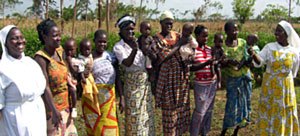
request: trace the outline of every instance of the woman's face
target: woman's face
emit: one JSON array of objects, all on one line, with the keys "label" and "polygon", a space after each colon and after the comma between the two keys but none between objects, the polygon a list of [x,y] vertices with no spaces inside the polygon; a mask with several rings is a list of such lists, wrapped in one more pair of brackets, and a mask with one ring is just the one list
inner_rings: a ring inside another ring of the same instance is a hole
[{"label": "woman's face", "polygon": [[200,34],[196,34],[196,38],[197,42],[201,45],[206,45],[207,44],[208,36],[208,29],[204,29]]},{"label": "woman's face", "polygon": [[226,33],[228,38],[235,40],[237,39],[238,32],[238,28],[237,24],[233,24],[235,25],[231,25]]},{"label": "woman's face", "polygon": [[134,40],[135,36],[135,31],[134,33],[135,26],[132,22],[131,24],[121,29],[121,35],[123,36],[124,40],[129,41],[130,41]]},{"label": "woman's face", "polygon": [[278,24],[275,30],[275,34],[274,32],[276,40],[278,43],[282,43],[287,42],[287,35],[284,29],[279,25]]},{"label": "woman's face", "polygon": [[167,18],[161,21],[161,28],[163,33],[170,33],[172,29],[174,21],[173,19]]},{"label": "woman's face", "polygon": [[102,34],[100,35],[94,39],[95,47],[97,53],[101,54],[106,50],[107,46],[107,38],[106,34]]},{"label": "woman's face", "polygon": [[15,58],[18,59],[20,59],[21,56],[24,51],[26,43],[26,41],[22,33],[18,28],[15,28],[11,30],[8,35],[6,40],[6,44],[5,45],[8,51],[9,55],[10,55]]},{"label": "woman's face", "polygon": [[52,46],[54,48],[58,48],[60,45],[61,40],[60,31],[57,26],[53,26],[53,28],[52,26],[48,34],[47,35],[43,35],[43,36],[45,43],[46,46]]}]

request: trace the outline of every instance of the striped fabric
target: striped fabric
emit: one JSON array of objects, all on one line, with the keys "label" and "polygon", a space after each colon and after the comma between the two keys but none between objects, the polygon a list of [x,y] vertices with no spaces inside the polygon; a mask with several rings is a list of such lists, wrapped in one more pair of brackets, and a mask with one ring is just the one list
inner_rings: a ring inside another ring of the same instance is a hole
[{"label": "striped fabric", "polygon": [[[201,69],[195,72],[195,78],[194,82],[199,85],[204,85],[204,86],[212,84],[214,82],[216,82],[211,78],[213,77],[211,71],[211,65],[208,65]],[[196,48],[194,60],[194,63],[203,63],[210,59],[212,59],[211,52],[211,48],[206,45],[205,45],[203,50],[201,47]]]},{"label": "striped fabric", "polygon": [[[170,48],[179,40],[173,36],[179,36],[175,32],[171,32],[172,38],[176,41],[170,41],[163,39],[164,45],[158,47],[159,49],[158,57],[160,58],[159,62],[162,62],[159,73],[156,90],[156,96],[155,94],[156,102],[156,107],[162,107],[163,125],[163,129],[164,135],[170,135],[174,136],[176,135],[180,135],[189,130],[190,118],[189,84],[188,80],[185,75],[184,70],[182,66],[182,61],[181,61],[179,52],[175,53],[170,59],[166,59],[171,50]],[[156,34],[161,38],[165,38],[160,35],[161,34]]]}]

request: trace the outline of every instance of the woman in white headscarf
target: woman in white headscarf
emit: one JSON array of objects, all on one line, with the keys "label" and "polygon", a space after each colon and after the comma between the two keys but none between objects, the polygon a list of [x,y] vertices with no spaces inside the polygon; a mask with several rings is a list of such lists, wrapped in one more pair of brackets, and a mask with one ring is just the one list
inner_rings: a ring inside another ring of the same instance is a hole
[{"label": "woman in white headscarf", "polygon": [[257,67],[263,66],[265,63],[267,66],[266,71],[264,74],[260,99],[258,116],[257,125],[257,131],[259,135],[288,135],[290,136],[295,135],[299,136],[299,125],[297,113],[297,109],[295,92],[293,78],[297,77],[297,73],[299,65],[299,52],[300,40],[298,35],[293,28],[289,23],[285,21],[281,21],[277,26],[275,32],[276,42],[273,42],[266,45],[260,53],[255,54],[252,48],[248,49],[249,54],[253,56],[254,60],[254,65]]},{"label": "woman in white headscarf", "polygon": [[44,104],[41,96],[44,92],[46,84],[46,81],[41,69],[37,63],[32,59],[24,55],[24,52],[26,41],[23,35],[19,29],[16,26],[10,25],[3,28],[0,32],[0,37],[2,48],[2,57],[0,63],[0,136],[46,136],[46,117]]}]

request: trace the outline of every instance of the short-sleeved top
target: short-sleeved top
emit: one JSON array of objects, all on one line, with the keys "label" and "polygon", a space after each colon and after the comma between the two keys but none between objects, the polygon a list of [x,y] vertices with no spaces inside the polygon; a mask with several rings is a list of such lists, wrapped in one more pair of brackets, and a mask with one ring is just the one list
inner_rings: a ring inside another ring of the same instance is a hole
[{"label": "short-sleeved top", "polygon": [[[212,80],[213,76],[211,70],[211,65],[208,65],[203,68],[196,71],[195,74],[195,78],[194,83],[205,86],[211,84],[216,81]],[[211,50],[211,48],[209,46],[205,45],[203,50],[201,47],[196,48],[195,52],[194,61],[195,64],[199,63],[203,63],[209,60],[210,59],[212,59]]]},{"label": "short-sleeved top", "polygon": [[87,57],[80,54],[78,56],[79,61],[80,59],[81,67],[84,67],[84,71],[79,71],[81,74],[81,72],[88,73],[90,72],[93,66],[93,58],[91,53],[88,57]]},{"label": "short-sleeved top", "polygon": [[92,73],[93,76],[96,84],[115,84],[116,73],[113,65],[118,62],[117,61],[115,54],[112,52],[104,51],[101,57],[98,58],[94,60],[93,64]]},{"label": "short-sleeved top", "polygon": [[[246,42],[246,47],[244,51],[244,56],[247,61],[250,57],[250,54],[249,56],[248,51],[249,46]],[[253,47],[252,48],[255,53],[258,54],[260,51],[259,47],[257,45],[253,45]]]},{"label": "short-sleeved top", "polygon": [[128,67],[121,64],[123,60],[128,58],[132,51],[132,49],[127,43],[126,44],[122,38],[121,40],[114,45],[113,51],[115,54],[121,66],[125,68],[125,72],[130,72],[134,71],[145,70],[145,62],[146,58],[145,56],[139,48],[136,54],[132,65]]},{"label": "short-sleeved top", "polygon": [[60,47],[56,49],[56,51],[61,61],[59,61],[55,60],[48,55],[44,50],[40,50],[34,55],[36,56],[38,55],[43,57],[44,58],[49,61],[48,65],[47,66],[47,70],[49,82],[50,89],[52,93],[54,102],[57,109],[57,110],[62,111],[68,108],[69,107],[68,98],[68,87],[67,83],[68,71],[67,66],[64,61],[63,58],[63,49],[60,45]]},{"label": "short-sleeved top", "polygon": [[296,77],[299,66],[299,52],[295,48],[290,45],[284,47],[280,45],[276,42],[272,42],[272,43],[267,44],[262,50],[261,52],[257,54],[261,61],[260,65],[257,65],[254,61],[254,66],[256,67],[260,67],[265,64],[267,64],[266,71],[266,73],[274,74],[285,73],[292,73],[293,77]]},{"label": "short-sleeved top", "polygon": [[[226,55],[228,59],[235,59],[240,62],[243,57],[245,52],[244,51],[246,47],[246,41],[243,39],[238,38],[238,45],[234,47],[229,47],[225,45],[223,46],[225,51],[225,55]],[[230,64],[229,65],[229,66],[224,68],[224,71],[226,75],[233,77],[238,77],[243,76],[250,72],[250,70],[247,66],[243,66],[239,71],[234,70],[234,66]]]}]

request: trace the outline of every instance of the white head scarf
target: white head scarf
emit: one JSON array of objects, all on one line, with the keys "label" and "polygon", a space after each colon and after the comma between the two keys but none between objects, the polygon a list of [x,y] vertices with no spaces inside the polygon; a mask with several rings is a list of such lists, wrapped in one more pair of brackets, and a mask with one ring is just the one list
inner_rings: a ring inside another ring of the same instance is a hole
[{"label": "white head scarf", "polygon": [[286,33],[288,37],[288,39],[287,39],[290,45],[298,50],[299,53],[300,51],[300,39],[297,33],[294,29],[291,24],[286,21],[282,20],[284,21],[279,22],[278,26],[279,25],[282,26]]}]

